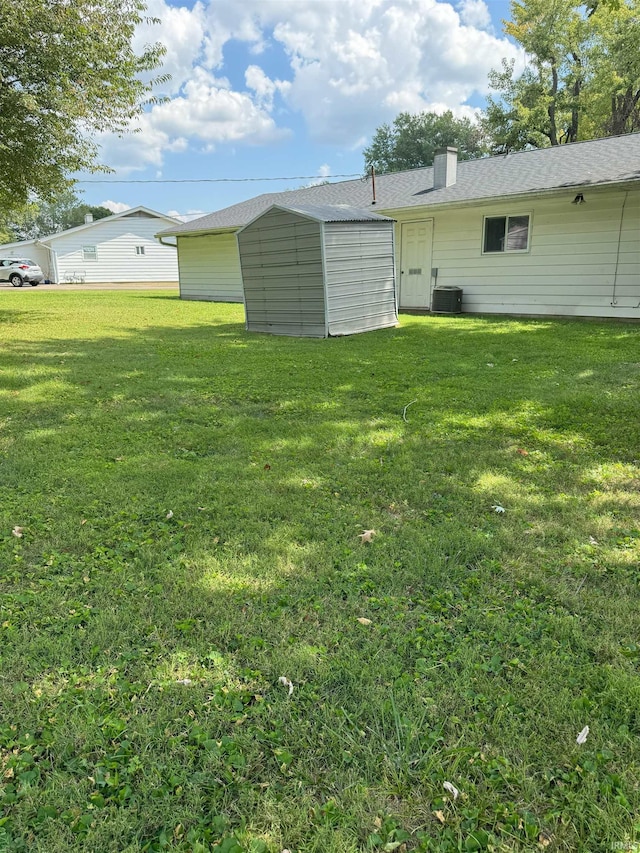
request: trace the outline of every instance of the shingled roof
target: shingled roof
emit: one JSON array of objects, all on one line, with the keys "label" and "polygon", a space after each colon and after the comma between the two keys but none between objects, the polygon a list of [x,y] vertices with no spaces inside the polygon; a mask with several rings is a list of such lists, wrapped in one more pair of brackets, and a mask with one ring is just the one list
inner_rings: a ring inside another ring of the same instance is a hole
[{"label": "shingled roof", "polygon": [[429,167],[376,176],[376,205],[372,204],[371,181],[367,178],[332,183],[275,193],[267,193],[161,232],[161,236],[212,233],[239,229],[275,204],[290,207],[309,205],[346,205],[378,213],[403,209],[429,207],[548,192],[559,189],[623,183],[640,180],[640,133],[548,148],[517,152],[458,163],[456,184],[438,189],[433,189],[433,167]]}]

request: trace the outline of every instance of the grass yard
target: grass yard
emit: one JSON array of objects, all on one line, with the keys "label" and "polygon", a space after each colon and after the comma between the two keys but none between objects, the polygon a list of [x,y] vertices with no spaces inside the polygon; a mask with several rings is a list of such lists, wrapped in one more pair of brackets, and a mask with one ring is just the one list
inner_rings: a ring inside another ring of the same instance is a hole
[{"label": "grass yard", "polygon": [[241,307],[184,302],[161,292],[0,292],[0,851],[65,851],[190,851],[228,853],[355,853],[359,851],[635,851],[640,835],[640,326],[602,322],[404,316],[400,328],[324,342],[245,334]]}]

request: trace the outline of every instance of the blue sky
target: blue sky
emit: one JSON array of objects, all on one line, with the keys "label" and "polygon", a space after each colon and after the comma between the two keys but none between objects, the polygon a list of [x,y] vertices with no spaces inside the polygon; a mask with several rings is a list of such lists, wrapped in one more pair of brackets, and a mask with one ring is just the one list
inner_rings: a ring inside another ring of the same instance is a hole
[{"label": "blue sky", "polygon": [[[80,176],[93,181],[106,178],[110,183],[81,182],[78,186],[88,204],[105,204],[115,211],[140,204],[165,212],[184,214],[210,212],[263,192],[278,191],[345,174],[361,174],[363,167],[362,151],[380,124],[391,121],[401,111],[452,109],[457,115],[469,115],[485,101],[488,71],[505,57],[523,61],[519,50],[503,35],[501,19],[509,17],[509,0],[222,0],[148,0],[149,13],[161,19],[160,25],[142,27],[136,36],[136,46],[159,40],[168,48],[162,71],[171,73],[171,81],[158,91],[168,99],[147,109],[131,135],[100,138],[103,162],[116,170],[109,176]],[[177,182],[190,180],[228,179],[217,183]],[[245,180],[281,176],[281,181]],[[162,180],[177,183],[122,183]]]}]

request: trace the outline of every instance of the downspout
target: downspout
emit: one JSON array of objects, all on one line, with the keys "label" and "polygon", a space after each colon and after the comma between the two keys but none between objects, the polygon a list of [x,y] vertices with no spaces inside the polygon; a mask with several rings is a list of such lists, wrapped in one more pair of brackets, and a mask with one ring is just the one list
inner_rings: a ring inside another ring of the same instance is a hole
[{"label": "downspout", "polygon": [[617,278],[620,259],[620,255],[621,237],[623,226],[625,208],[629,192],[629,190],[627,190],[622,204],[619,227],[616,261],[614,274],[614,278],[611,305],[613,307],[617,307],[618,303],[616,294],[617,282]]}]

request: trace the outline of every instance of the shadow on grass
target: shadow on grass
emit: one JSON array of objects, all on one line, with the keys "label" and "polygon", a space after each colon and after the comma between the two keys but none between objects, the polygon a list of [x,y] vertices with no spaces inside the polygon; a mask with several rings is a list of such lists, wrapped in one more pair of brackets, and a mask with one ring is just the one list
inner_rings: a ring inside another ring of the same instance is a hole
[{"label": "shadow on grass", "polygon": [[[634,371],[639,331],[613,324],[406,317],[401,328],[324,342],[248,334],[236,323],[209,323],[217,308],[183,305],[193,326],[135,324],[114,334],[7,341],[3,347],[2,496],[4,531],[20,524],[26,532],[0,542],[6,610],[6,662],[5,705],[42,739],[49,767],[24,803],[8,810],[16,832],[28,830],[28,815],[53,802],[56,826],[43,823],[35,834],[59,849],[117,849],[113,815],[129,815],[121,836],[137,850],[169,833],[177,850],[176,823],[206,834],[201,815],[213,810],[279,849],[361,850],[380,815],[448,842],[440,820],[443,780],[462,780],[475,808],[447,815],[458,833],[481,831],[526,850],[525,803],[540,831],[549,827],[567,844],[598,843],[623,826],[639,756],[631,740],[640,730],[633,684],[637,531],[638,371]],[[573,744],[586,716],[603,731],[590,769],[573,779]],[[115,762],[125,782],[106,781],[107,761]],[[365,528],[378,531],[369,546],[358,541]],[[124,742],[135,745],[122,761],[113,757]],[[605,803],[611,814],[609,829],[598,823]],[[602,758],[602,749],[614,743],[617,758]],[[279,676],[294,680],[293,701]],[[132,753],[142,762],[144,779],[136,775]],[[130,301],[170,298],[134,294]]]}]

